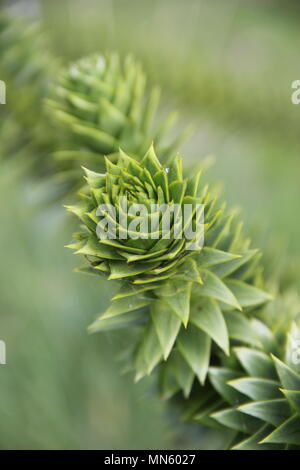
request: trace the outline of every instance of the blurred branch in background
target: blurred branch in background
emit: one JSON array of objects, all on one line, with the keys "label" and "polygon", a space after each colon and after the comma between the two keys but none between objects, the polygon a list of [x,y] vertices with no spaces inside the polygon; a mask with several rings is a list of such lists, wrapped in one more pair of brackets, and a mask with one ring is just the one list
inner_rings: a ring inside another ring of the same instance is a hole
[{"label": "blurred branch in background", "polygon": [[[6,91],[6,103],[0,107],[0,131],[3,135],[5,142],[10,148],[17,147],[22,150],[27,149],[27,165],[32,175],[37,176],[48,173],[51,166],[51,161],[49,154],[54,139],[49,132],[49,127],[45,125],[42,101],[47,94],[51,81],[56,74],[58,65],[49,52],[47,40],[38,22],[30,20],[24,21],[23,15],[11,8],[1,8],[0,15],[0,79],[5,83]],[[2,149],[1,159],[12,158],[12,154],[8,151],[6,156]],[[10,137],[6,134],[10,124]],[[1,1],[1,6],[6,4]]]},{"label": "blurred branch in background", "polygon": [[211,173],[217,178],[225,181],[225,196],[231,203],[239,200],[250,215],[250,222],[263,224],[267,230],[276,231],[278,237],[288,238],[290,254],[300,254],[298,243],[299,224],[293,215],[297,210],[300,142],[299,138],[300,108],[291,103],[291,83],[300,76],[298,56],[299,31],[298,20],[300,10],[298,2],[260,1],[248,2],[237,0],[228,1],[190,0],[183,2],[175,0],[152,1],[120,0],[64,0],[58,3],[41,0],[44,23],[51,35],[55,51],[69,61],[91,52],[114,49],[123,52],[132,52],[142,61],[152,81],[163,85],[163,92],[173,102],[185,110],[186,120],[195,120],[199,131],[187,148],[190,155],[198,159],[207,153],[216,155],[218,161]]}]

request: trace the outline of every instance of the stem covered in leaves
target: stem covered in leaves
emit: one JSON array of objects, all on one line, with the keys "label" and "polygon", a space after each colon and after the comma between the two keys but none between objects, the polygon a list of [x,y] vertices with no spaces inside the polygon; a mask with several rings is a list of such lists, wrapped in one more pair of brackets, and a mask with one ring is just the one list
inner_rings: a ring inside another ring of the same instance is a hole
[{"label": "stem covered in leaves", "polygon": [[[167,398],[180,396],[187,416],[204,425],[219,425],[236,433],[235,442],[238,448],[300,447],[300,372],[288,357],[292,341],[284,342],[286,332],[300,333],[295,321],[299,305],[298,298],[293,304],[293,309],[279,299],[269,303],[273,297],[266,292],[259,252],[251,247],[249,239],[244,237],[241,224],[235,211],[228,211],[201,181],[201,171],[190,178],[184,178],[181,158],[173,155],[173,145],[163,152],[158,133],[150,133],[148,124],[154,112],[153,94],[146,106],[142,105],[143,81],[140,70],[131,59],[126,60],[122,68],[117,57],[106,58],[99,57],[82,61],[64,77],[52,108],[68,134],[76,137],[70,154],[73,163],[82,157],[80,147],[92,155],[92,170],[86,170],[86,184],[79,196],[79,204],[66,207],[79,218],[83,231],[74,235],[75,241],[68,247],[86,258],[87,264],[81,271],[106,278],[119,285],[109,307],[90,327],[91,332],[126,326],[135,332],[127,357],[129,369],[134,370],[136,381],[156,371],[162,395]],[[196,206],[204,207],[202,242],[189,251],[189,240],[182,226],[178,233],[176,213],[169,214],[168,210],[173,203],[181,210],[187,203],[193,207],[189,222],[194,229],[198,221]],[[138,205],[148,208],[154,204],[158,207],[156,213],[137,214],[132,208]],[[140,226],[139,236],[132,236],[131,226],[122,222],[124,218],[136,227]],[[163,228],[167,212],[170,224],[168,231]],[[115,218],[103,206],[113,206]],[[277,322],[280,315],[286,316],[286,322]],[[102,225],[104,215],[112,224]],[[146,151],[152,138],[155,144]],[[99,236],[99,226],[105,229]]]}]

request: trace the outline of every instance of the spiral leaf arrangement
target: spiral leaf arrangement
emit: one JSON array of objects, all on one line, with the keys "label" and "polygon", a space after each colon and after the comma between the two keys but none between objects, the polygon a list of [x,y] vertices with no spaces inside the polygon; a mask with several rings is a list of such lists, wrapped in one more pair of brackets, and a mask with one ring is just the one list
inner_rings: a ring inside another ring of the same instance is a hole
[{"label": "spiral leaf arrangement", "polygon": [[[103,174],[86,171],[87,190],[82,196],[82,205],[67,207],[78,216],[86,227],[86,231],[75,235],[77,242],[69,247],[86,256],[90,264],[88,271],[96,274],[105,273],[109,280],[118,280],[121,286],[114,296],[107,311],[90,327],[93,331],[144,320],[146,326],[140,335],[141,341],[135,353],[134,365],[137,379],[149,374],[161,360],[166,361],[174,348],[179,349],[186,362],[186,367],[190,367],[191,381],[195,376],[204,384],[210,361],[212,340],[217,348],[228,354],[230,336],[234,338],[235,334],[230,325],[238,318],[269,300],[270,296],[257,286],[260,281],[257,250],[249,249],[249,242],[240,235],[234,213],[227,213],[224,207],[210,194],[207,186],[201,185],[200,172],[187,180],[183,178],[181,158],[175,157],[167,170],[161,165],[152,146],[139,163],[121,151],[116,165],[106,159],[107,172]],[[196,205],[205,206],[205,223],[203,227],[205,247],[194,245],[191,251],[188,244],[196,240],[187,240],[182,232],[175,238],[177,220],[175,213],[168,233],[162,233],[163,220],[170,213],[165,210],[149,215],[157,219],[152,233],[136,232],[132,234],[128,228],[118,223],[112,239],[98,237],[97,230],[103,216],[96,211],[101,205],[111,203],[119,215],[127,210],[126,216],[133,222],[142,223],[141,216],[135,218],[131,211],[132,205],[141,204],[147,207],[153,202],[163,204],[165,209],[175,202],[180,208],[187,204],[192,204],[191,223],[194,227],[197,221]],[[128,209],[123,208],[123,195],[128,195]]]},{"label": "spiral leaf arrangement", "polygon": [[145,90],[145,76],[140,65],[129,55],[122,61],[117,54],[95,55],[94,56],[82,59],[73,65],[61,75],[59,82],[53,91],[52,97],[48,101],[48,110],[54,123],[58,125],[62,135],[61,149],[54,154],[65,176],[66,181],[76,185],[81,179],[80,164],[87,166],[91,169],[97,171],[104,168],[104,156],[108,156],[113,161],[117,161],[119,148],[137,160],[142,158],[154,139],[161,157],[165,162],[181,144],[189,133],[191,129],[187,129],[171,143],[166,143],[166,133],[171,130],[176,118],[176,113],[172,112],[157,126],[152,127],[159,101],[159,91],[156,87],[148,94]]},{"label": "spiral leaf arrangement", "polygon": [[[116,54],[98,55],[80,60],[64,72],[48,101],[48,109],[59,131],[58,139],[49,133],[41,108],[41,101],[46,94],[56,66],[46,50],[43,34],[36,27],[0,12],[0,79],[6,81],[8,96],[7,105],[0,108],[0,160],[12,156],[18,152],[27,157],[32,149],[40,157],[48,155],[49,150],[55,147],[60,170],[69,187],[79,186],[81,182],[80,163],[85,165],[86,182],[79,195],[80,203],[67,208],[80,219],[82,231],[73,235],[76,241],[68,246],[86,258],[87,264],[81,271],[112,280],[118,286],[109,306],[90,327],[91,332],[127,326],[133,334],[125,356],[127,369],[134,371],[136,380],[155,372],[160,394],[184,410],[185,419],[233,432],[233,449],[300,449],[300,301],[298,295],[287,289],[273,300],[266,290],[259,253],[243,235],[242,226],[235,211],[228,211],[203,182],[199,171],[192,177],[184,177],[181,158],[173,154],[187,135],[186,130],[170,143],[166,143],[166,135],[174,120],[174,112],[156,126],[159,90],[146,91],[144,74],[139,64],[130,56],[123,60]],[[192,208],[188,224],[194,232],[204,212],[204,223],[200,224],[200,237],[189,238],[177,217],[188,203]],[[136,214],[135,207],[159,207],[154,213]],[[118,218],[112,218],[107,206],[113,207]],[[177,209],[170,214],[169,209],[175,204]],[[166,232],[164,223],[167,219],[170,223]],[[111,225],[103,225],[103,219],[110,221]]]},{"label": "spiral leaf arrangement", "polygon": [[[86,256],[87,264],[81,271],[114,281],[118,286],[107,310],[100,315],[90,327],[92,332],[127,326],[133,334],[126,356],[128,370],[134,370],[136,381],[155,371],[162,396],[171,399],[184,409],[187,418],[207,426],[218,426],[235,433],[234,444],[238,449],[300,448],[300,421],[299,412],[300,370],[290,359],[291,341],[285,342],[286,333],[297,330],[298,297],[293,304],[293,309],[279,298],[273,301],[265,286],[259,252],[251,247],[249,239],[244,237],[241,223],[236,212],[228,210],[201,180],[201,172],[196,172],[193,177],[184,178],[181,158],[173,153],[175,145],[163,148],[160,142],[161,131],[150,132],[149,124],[154,115],[154,94],[144,105],[144,80],[139,68],[133,60],[127,58],[122,66],[117,56],[98,56],[82,60],[64,74],[52,100],[49,104],[56,119],[62,126],[63,138],[70,149],[58,153],[69,171],[75,168],[78,182],[78,162],[87,158],[93,169],[85,169],[85,185],[79,195],[79,204],[66,207],[80,219],[82,232],[74,234],[75,242],[68,246],[77,254]],[[193,208],[189,222],[193,229],[199,221],[196,206],[204,207],[204,221],[201,234],[203,242],[195,245],[193,250],[187,249],[190,242],[181,226],[180,237],[174,236],[178,231],[176,214],[172,214],[170,229],[165,233],[163,223],[169,207],[175,203],[180,209],[188,202]],[[137,214],[131,209],[137,205],[149,206],[155,203],[159,208],[153,225],[153,215]],[[107,205],[114,207],[117,219],[111,217]],[[112,225],[103,225],[103,218],[113,221]],[[124,216],[130,225],[123,225]],[[122,203],[125,195],[128,204]]]},{"label": "spiral leaf arrangement", "polygon": [[[222,425],[237,431],[235,449],[291,449],[300,447],[300,368],[299,345],[300,338],[299,315],[299,297],[290,293],[273,302],[273,307],[279,315],[285,315],[285,322],[278,327],[274,317],[269,328],[270,316],[265,312],[266,322],[263,327],[257,328],[257,337],[260,341],[261,347],[255,348],[244,345],[235,347],[232,354],[237,361],[234,366],[213,367],[210,371],[210,381],[224,401],[220,409],[212,414],[212,418]],[[230,406],[225,408],[225,402]]]}]

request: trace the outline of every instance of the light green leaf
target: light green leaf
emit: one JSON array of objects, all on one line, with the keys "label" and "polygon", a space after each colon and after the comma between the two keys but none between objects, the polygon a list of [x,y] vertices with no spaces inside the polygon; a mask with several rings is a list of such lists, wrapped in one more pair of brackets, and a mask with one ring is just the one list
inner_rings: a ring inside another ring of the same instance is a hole
[{"label": "light green leaf", "polygon": [[72,129],[75,133],[84,138],[88,140],[90,147],[94,148],[102,153],[111,153],[117,149],[117,141],[113,137],[108,134],[97,129],[94,129],[85,125],[74,123],[72,125]]},{"label": "light green leaf", "polygon": [[229,311],[223,313],[224,317],[228,330],[230,339],[236,340],[249,345],[254,346],[260,347],[261,345],[260,341],[256,332],[251,323],[245,316],[238,312],[233,312]]},{"label": "light green leaf", "polygon": [[[169,367],[169,364],[170,358],[167,363],[163,365],[159,375],[159,381],[160,397],[165,400],[170,398],[179,391],[180,391],[180,387],[171,367]],[[185,362],[185,369],[187,369],[186,364]]]},{"label": "light green leaf", "polygon": [[185,397],[187,398],[190,394],[192,387],[194,379],[194,373],[191,368],[187,367],[186,362],[178,351],[174,350],[171,355],[168,364],[170,368],[171,368],[176,379],[178,384],[183,391]]},{"label": "light green leaf", "polygon": [[181,322],[179,318],[165,300],[157,300],[152,304],[151,309],[151,315],[153,322],[153,324],[163,351],[164,359],[165,361],[167,359],[173,347],[175,341],[179,332]]},{"label": "light green leaf", "polygon": [[147,320],[147,312],[134,311],[136,312],[131,312],[116,316],[105,319],[101,319],[101,317],[88,327],[88,331],[92,333],[112,329],[126,327],[130,325],[142,322]]},{"label": "light green leaf", "polygon": [[277,380],[277,375],[273,363],[270,357],[263,352],[243,347],[238,347],[233,349],[240,362],[250,376],[268,378],[272,380]]},{"label": "light green leaf", "polygon": [[241,376],[241,372],[240,372],[222,367],[210,367],[209,372],[209,376],[210,380],[214,387],[223,398],[228,402],[233,405],[240,404],[245,400],[245,396],[238,391],[231,389],[233,388],[226,383]]},{"label": "light green leaf", "polygon": [[204,247],[199,254],[196,255],[196,257],[199,267],[204,268],[210,267],[222,263],[227,263],[233,260],[238,259],[242,256],[240,255],[233,254],[212,248],[208,247]]},{"label": "light green leaf", "polygon": [[93,256],[101,258],[101,259],[120,260],[123,258],[118,254],[114,248],[100,244],[98,239],[89,238],[86,244],[76,252],[76,254],[80,254]]},{"label": "light green leaf", "polygon": [[228,356],[229,352],[229,341],[227,327],[222,313],[217,302],[212,299],[207,299],[202,302],[198,304],[193,305],[191,312],[190,321],[196,326],[201,329],[211,337],[224,351]]},{"label": "light green leaf", "polygon": [[73,270],[76,272],[78,272],[90,275],[97,276],[99,277],[100,276],[104,274],[99,270],[92,268],[94,267],[87,266],[86,267],[76,268]]},{"label": "light green leaf", "polygon": [[241,412],[248,414],[252,416],[260,419],[264,422],[277,426],[287,419],[290,415],[290,408],[288,402],[284,399],[272,399],[274,400],[260,401],[251,403],[243,405],[238,408]]},{"label": "light green leaf", "polygon": [[257,419],[251,416],[245,415],[237,410],[235,409],[227,409],[210,415],[221,424],[225,426],[247,434],[252,434],[258,430],[261,422]]},{"label": "light green leaf", "polygon": [[191,325],[190,325],[187,330],[181,330],[177,342],[178,348],[180,352],[191,368],[198,378],[201,384],[204,384],[208,370],[210,355],[211,341],[208,335],[201,331],[197,328]]},{"label": "light green leaf", "polygon": [[99,317],[99,320],[103,319],[102,320],[119,315],[121,315],[127,312],[136,310],[145,307],[151,303],[152,299],[145,296],[139,297],[138,295],[133,297],[126,297],[119,299],[111,301],[111,303],[109,307],[102,316]]},{"label": "light green leaf", "polygon": [[272,300],[273,297],[269,294],[255,287],[245,283],[241,281],[232,280],[228,280],[224,282],[230,290],[231,290],[241,306],[245,308],[248,307],[252,307],[260,305],[268,301]]},{"label": "light green leaf", "polygon": [[248,262],[258,254],[258,250],[254,249],[253,250],[249,250],[234,259],[230,260],[226,263],[222,264],[218,264],[217,266],[213,267],[213,272],[222,279],[229,276],[236,271],[241,267]]},{"label": "light green leaf", "polygon": [[197,264],[195,260],[191,258],[188,258],[184,263],[180,265],[174,277],[177,280],[189,282],[189,281],[196,282],[202,284],[202,280],[200,274]]},{"label": "light green leaf", "polygon": [[[190,308],[190,300],[192,284],[191,282],[185,282],[173,281],[168,283],[166,287],[162,287],[157,294],[166,301],[173,310],[178,317],[186,328],[189,320]],[[164,289],[168,287],[169,291],[167,296],[164,296]]]},{"label": "light green leaf", "polygon": [[281,381],[283,388],[285,388],[288,390],[295,390],[299,391],[300,389],[300,376],[289,367],[281,361],[272,355],[272,358],[274,362],[276,369]]},{"label": "light green leaf", "polygon": [[139,346],[135,356],[135,367],[137,372],[135,378],[136,382],[146,375],[150,375],[152,371],[162,358],[162,350],[156,333],[153,325],[149,325]]},{"label": "light green leaf", "polygon": [[154,267],[158,265],[158,263],[144,263],[128,264],[124,262],[110,262],[110,267],[111,273],[108,280],[116,279],[120,279],[128,277],[136,276],[136,275],[144,273],[151,270]]},{"label": "light green leaf", "polygon": [[233,293],[229,289],[216,275],[207,270],[201,270],[200,274],[202,275],[203,284],[195,286],[195,294],[207,297],[213,298],[240,310],[241,310],[241,307]]},{"label": "light green leaf", "polygon": [[300,390],[294,391],[296,390],[292,390],[280,389],[281,391],[286,397],[291,405],[298,413],[300,416]]},{"label": "light green leaf", "polygon": [[227,384],[239,391],[253,400],[258,401],[271,399],[280,398],[281,394],[278,388],[279,385],[278,382],[268,379],[253,377],[245,377],[234,380],[230,380]]},{"label": "light green leaf", "polygon": [[279,443],[295,445],[299,445],[300,441],[300,419],[299,415],[292,417],[286,421],[273,432],[261,441],[261,443]]},{"label": "light green leaf", "polygon": [[270,425],[265,425],[260,428],[258,432],[253,434],[251,437],[242,441],[233,447],[232,446],[232,450],[280,450],[281,447],[278,447],[278,445],[266,444],[261,444],[260,442],[272,431],[273,427]]},{"label": "light green leaf", "polygon": [[129,297],[138,295],[139,297],[143,297],[140,295],[144,292],[153,290],[153,285],[141,286],[137,286],[131,283],[123,283],[117,293],[112,297],[112,301],[113,300],[121,299],[125,297]]}]

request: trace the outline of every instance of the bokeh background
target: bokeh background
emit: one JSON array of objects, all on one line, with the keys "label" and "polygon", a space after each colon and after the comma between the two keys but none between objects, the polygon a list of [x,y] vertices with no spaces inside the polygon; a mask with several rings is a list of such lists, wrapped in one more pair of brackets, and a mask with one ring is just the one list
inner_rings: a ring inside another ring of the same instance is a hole
[{"label": "bokeh background", "polygon": [[[41,21],[42,29],[49,35],[52,52],[64,66],[88,53],[110,50],[134,53],[143,63],[151,84],[162,86],[164,108],[175,107],[180,111],[180,127],[193,121],[196,131],[183,150],[187,165],[207,156],[214,156],[215,163],[209,170],[210,180],[222,183],[225,197],[231,205],[241,206],[246,228],[252,235],[255,244],[270,253],[271,257],[283,259],[288,268],[292,267],[299,282],[300,176],[300,107],[291,103],[291,82],[300,78],[300,5],[298,1],[245,0],[46,0],[6,2],[15,15]],[[109,297],[108,287],[95,279],[71,272],[78,260],[62,247],[71,239],[72,223],[59,202],[48,202],[54,196],[50,181],[24,176],[25,163],[19,159],[1,164],[0,180],[1,248],[0,279],[0,336],[7,344],[7,366],[0,366],[0,448],[111,449],[220,448],[225,436],[213,436],[197,428],[179,424],[177,418],[156,395],[152,384],[146,380],[134,386],[131,376],[121,374],[116,352],[121,341],[129,341],[126,332],[88,336],[86,327],[104,307]]]}]

